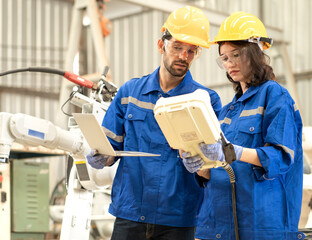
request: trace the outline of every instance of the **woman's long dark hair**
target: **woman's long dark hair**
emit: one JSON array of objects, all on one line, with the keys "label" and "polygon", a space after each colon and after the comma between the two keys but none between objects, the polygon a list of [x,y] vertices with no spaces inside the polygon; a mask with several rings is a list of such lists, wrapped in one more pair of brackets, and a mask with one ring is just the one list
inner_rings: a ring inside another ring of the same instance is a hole
[{"label": "woman's long dark hair", "polygon": [[[258,44],[252,43],[245,41],[230,41],[229,43],[235,46],[239,49],[244,49],[244,55],[249,62],[250,60],[250,81],[246,85],[248,88],[252,86],[258,86],[267,81],[268,80],[276,80],[275,75],[272,68],[269,64],[270,64],[270,57],[263,52],[259,47]],[[227,77],[233,84],[234,91],[240,96],[244,93],[243,92],[239,82],[235,82],[228,73],[226,73]],[[220,53],[220,47],[226,42],[219,42],[219,55]]]}]

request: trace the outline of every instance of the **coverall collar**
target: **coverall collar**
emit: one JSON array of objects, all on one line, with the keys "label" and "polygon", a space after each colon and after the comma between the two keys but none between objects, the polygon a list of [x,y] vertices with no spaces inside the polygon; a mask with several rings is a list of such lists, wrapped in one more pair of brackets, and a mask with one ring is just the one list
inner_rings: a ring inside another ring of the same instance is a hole
[{"label": "coverall collar", "polygon": [[239,98],[238,97],[236,93],[234,100],[238,102],[242,102],[252,97],[253,96],[259,91],[260,87],[262,84],[258,86],[253,86],[249,87],[245,93]]},{"label": "coverall collar", "polygon": [[[148,76],[147,84],[144,87],[142,91],[143,94],[147,94],[154,91],[163,92],[163,91],[160,86],[159,81],[159,71],[160,67],[158,67],[155,71]],[[176,93],[183,94],[184,92],[187,93],[188,83],[190,83],[192,81],[192,77],[190,71],[188,70],[184,78],[180,84],[174,88],[170,90],[170,91],[166,93],[175,97]]]}]

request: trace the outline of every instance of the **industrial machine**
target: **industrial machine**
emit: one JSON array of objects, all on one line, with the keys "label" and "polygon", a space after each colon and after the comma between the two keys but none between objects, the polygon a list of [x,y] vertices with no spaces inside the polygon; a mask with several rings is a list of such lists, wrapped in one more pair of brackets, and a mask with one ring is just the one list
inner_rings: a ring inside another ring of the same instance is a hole
[{"label": "industrial machine", "polygon": [[[11,183],[12,173],[16,174],[14,168],[28,169],[29,166],[18,165],[17,161],[12,161],[8,165],[8,160],[12,152],[12,144],[21,143],[25,146],[42,146],[52,149],[61,149],[68,155],[67,174],[66,179],[67,193],[64,206],[51,205],[49,210],[43,213],[50,212],[50,217],[55,221],[62,221],[60,239],[89,239],[91,233],[95,223],[101,237],[109,237],[111,232],[114,219],[107,211],[110,200],[110,187],[115,174],[118,162],[112,166],[99,170],[93,169],[86,163],[85,156],[91,149],[72,116],[68,120],[64,113],[56,112],[56,118],[57,126],[46,120],[23,114],[14,114],[3,112],[0,115],[0,200],[1,218],[5,219],[0,226],[1,239],[27,239],[22,236],[15,237],[11,233],[11,217],[12,213],[11,198],[11,192],[15,190]],[[40,68],[35,68],[18,69],[0,74],[0,77],[9,74],[26,71],[51,73],[63,76],[70,81],[63,81],[60,91],[60,103],[64,105],[60,108],[64,112],[69,112],[69,102],[73,105],[80,107],[82,113],[93,114],[100,124],[106,111],[117,90],[116,86],[108,81],[106,77],[108,67],[99,81],[93,82],[67,71],[61,71],[56,69]],[[66,52],[65,69],[72,70],[74,60],[79,48],[80,38],[83,26],[83,19],[86,15],[90,21],[91,35],[97,50],[98,67],[109,65],[107,58],[103,36],[107,36],[111,30],[111,23],[103,14],[105,0],[75,0],[73,8],[67,53]],[[41,174],[46,171],[45,166],[33,166],[31,175],[35,176],[34,172]],[[81,86],[89,89],[87,96],[80,91]],[[28,234],[28,239],[38,239],[38,234]],[[45,223],[43,228],[33,230],[42,232],[46,227]],[[77,84],[72,91],[70,82]],[[96,202],[100,202],[102,207],[96,206]],[[40,179],[40,184],[46,180]],[[32,189],[33,192],[43,192]],[[32,221],[29,225],[38,223]],[[96,210],[96,215],[91,212]],[[32,225],[29,229],[34,229]]]},{"label": "industrial machine", "polygon": [[[14,141],[25,145],[36,146],[43,146],[52,149],[59,149],[64,151],[73,158],[74,163],[71,169],[68,181],[68,190],[65,203],[61,233],[60,239],[89,239],[90,231],[90,225],[92,218],[92,204],[95,192],[102,191],[107,191],[107,187],[111,185],[117,166],[109,167],[99,170],[91,168],[87,163],[85,157],[90,151],[90,147],[73,118],[69,118],[69,130],[65,130],[55,125],[49,121],[20,113],[15,114],[0,112],[0,187],[1,197],[0,206],[6,220],[5,224],[1,224],[0,229],[2,239],[11,239],[10,212],[11,206],[10,195],[11,191],[10,180],[10,163],[8,165],[11,148]],[[24,68],[1,73],[0,76],[13,73],[27,71],[42,72],[58,74],[62,75],[69,80],[79,85],[91,89],[90,97],[85,96],[77,91],[76,86],[70,97],[71,103],[81,108],[83,113],[93,114],[98,121],[101,122],[106,111],[117,90],[117,88],[106,80],[106,76],[108,69],[107,67],[98,83],[94,83],[74,74],[53,69],[41,68]],[[113,221],[114,217],[108,214],[101,216],[96,216],[96,220],[109,220]],[[41,170],[42,173],[47,170]]]}]

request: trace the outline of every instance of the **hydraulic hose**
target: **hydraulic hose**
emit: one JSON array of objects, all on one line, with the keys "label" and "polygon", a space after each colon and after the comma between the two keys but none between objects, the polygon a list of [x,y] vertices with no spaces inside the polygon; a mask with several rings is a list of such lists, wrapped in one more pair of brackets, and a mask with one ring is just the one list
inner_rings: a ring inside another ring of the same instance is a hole
[{"label": "hydraulic hose", "polygon": [[61,71],[57,69],[48,68],[44,67],[30,67],[26,68],[23,68],[11,70],[4,72],[0,73],[0,76],[3,76],[15,73],[24,72],[36,72],[51,73],[64,76],[65,72],[66,71]]},{"label": "hydraulic hose", "polygon": [[89,88],[92,88],[94,84],[93,82],[83,78],[80,76],[75,74],[68,71],[63,71],[56,69],[49,68],[43,67],[29,67],[27,68],[23,68],[11,70],[4,72],[0,73],[0,77],[3,76],[15,73],[22,72],[38,72],[55,74],[60,75],[64,77],[70,81],[81,86]]}]

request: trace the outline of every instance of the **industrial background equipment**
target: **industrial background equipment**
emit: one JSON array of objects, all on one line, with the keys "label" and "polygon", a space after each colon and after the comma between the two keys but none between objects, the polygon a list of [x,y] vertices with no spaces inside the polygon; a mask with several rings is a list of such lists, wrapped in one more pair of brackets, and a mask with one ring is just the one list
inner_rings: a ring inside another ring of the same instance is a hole
[{"label": "industrial background equipment", "polygon": [[[2,163],[1,168],[1,206],[9,220],[12,215],[13,225],[5,224],[1,226],[1,232],[6,239],[18,239],[19,237],[41,239],[44,234],[49,231],[49,212],[54,210],[49,208],[48,180],[47,176],[49,172],[47,163],[37,163],[33,161],[9,161],[13,142],[34,146],[40,145],[48,148],[64,150],[64,154],[70,155],[74,162],[70,169],[70,174],[67,180],[68,187],[65,205],[62,216],[62,222],[61,239],[89,239],[92,216],[92,204],[94,196],[94,191],[102,191],[109,193],[107,187],[111,185],[116,167],[95,170],[86,163],[85,157],[91,150],[73,118],[69,119],[69,130],[65,130],[53,124],[49,121],[20,113],[15,114],[0,112],[0,159]],[[106,76],[108,68],[106,67],[102,76],[96,84],[69,72],[64,72],[53,69],[35,67],[31,68],[18,69],[1,73],[0,76],[25,71],[30,71],[60,74],[83,87],[91,88],[90,97],[83,95],[76,90],[71,94],[69,99],[72,103],[81,108],[83,113],[87,113],[95,115],[98,122],[102,120],[109,104],[118,89],[106,80]],[[113,216],[107,216],[107,212],[101,217],[97,216],[97,220],[113,220]]]}]

